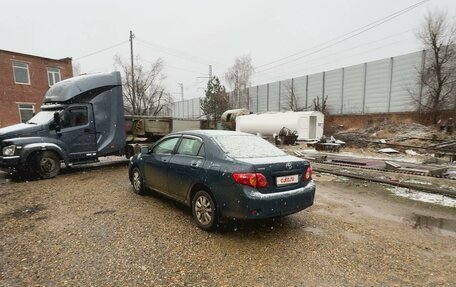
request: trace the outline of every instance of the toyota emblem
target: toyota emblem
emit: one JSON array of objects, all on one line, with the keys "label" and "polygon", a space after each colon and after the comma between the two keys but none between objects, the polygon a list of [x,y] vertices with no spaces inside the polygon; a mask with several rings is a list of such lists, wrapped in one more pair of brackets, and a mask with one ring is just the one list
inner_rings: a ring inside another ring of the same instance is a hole
[{"label": "toyota emblem", "polygon": [[286,163],[286,168],[288,169],[292,169],[292,165],[289,161],[289,163]]}]

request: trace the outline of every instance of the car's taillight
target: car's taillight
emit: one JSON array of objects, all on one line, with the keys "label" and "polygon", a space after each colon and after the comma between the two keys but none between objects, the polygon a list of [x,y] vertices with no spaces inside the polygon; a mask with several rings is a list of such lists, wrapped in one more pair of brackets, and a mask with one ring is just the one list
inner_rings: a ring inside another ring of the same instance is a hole
[{"label": "car's taillight", "polygon": [[233,178],[237,183],[250,186],[256,188],[264,188],[268,186],[268,184],[266,178],[263,174],[259,173],[233,173]]},{"label": "car's taillight", "polygon": [[307,180],[311,179],[311,178],[313,171],[312,166],[311,168],[310,164],[306,171],[306,173],[305,173],[303,178],[305,179],[303,180]]}]

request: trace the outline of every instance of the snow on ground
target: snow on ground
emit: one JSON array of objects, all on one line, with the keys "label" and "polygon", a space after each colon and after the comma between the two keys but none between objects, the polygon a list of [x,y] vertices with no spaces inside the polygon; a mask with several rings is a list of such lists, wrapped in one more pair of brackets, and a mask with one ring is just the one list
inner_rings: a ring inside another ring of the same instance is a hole
[{"label": "snow on ground", "polygon": [[431,203],[449,207],[453,207],[456,208],[456,199],[451,198],[443,195],[433,194],[428,193],[400,187],[391,187],[386,189],[390,190],[389,191],[398,196],[407,198],[412,200]]}]

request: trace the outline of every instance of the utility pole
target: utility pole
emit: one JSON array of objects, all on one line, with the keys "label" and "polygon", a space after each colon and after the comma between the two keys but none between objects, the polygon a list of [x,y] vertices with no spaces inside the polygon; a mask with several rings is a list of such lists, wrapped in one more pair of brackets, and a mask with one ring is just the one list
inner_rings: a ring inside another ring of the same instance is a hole
[{"label": "utility pole", "polygon": [[131,75],[132,87],[132,91],[133,99],[135,99],[135,88],[134,71],[134,60],[133,47],[133,43],[134,35],[132,31],[130,29],[130,35],[129,39],[130,41],[131,59]]},{"label": "utility pole", "polygon": [[183,83],[178,83],[179,87],[180,85],[181,93],[181,101],[184,101],[184,92]]},{"label": "utility pole", "polygon": [[209,82],[212,78],[212,65],[209,65],[209,72],[207,77],[206,76],[202,77],[195,77],[197,78],[208,78]]},{"label": "utility pole", "polygon": [[238,108],[241,108],[241,102],[240,91],[239,76],[237,71],[236,74],[236,81],[235,88],[237,96],[238,104]]}]

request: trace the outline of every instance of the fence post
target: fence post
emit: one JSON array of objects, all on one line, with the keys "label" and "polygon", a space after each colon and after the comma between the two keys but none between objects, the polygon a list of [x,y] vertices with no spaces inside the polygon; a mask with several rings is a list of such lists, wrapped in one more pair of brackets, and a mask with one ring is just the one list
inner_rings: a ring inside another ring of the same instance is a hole
[{"label": "fence post", "polygon": [[388,107],[387,112],[390,112],[391,106],[392,91],[393,75],[394,61],[394,57],[391,57],[390,60],[390,76],[389,83],[388,100]]},{"label": "fence post", "polygon": [[322,100],[324,99],[325,95],[325,72],[321,73],[323,74],[322,77],[322,98],[323,96]]},{"label": "fence post", "polygon": [[250,110],[250,88],[251,87],[247,88],[247,109]]},{"label": "fence post", "polygon": [[187,118],[191,117],[190,116],[190,103],[188,99],[187,101]]},{"label": "fence post", "polygon": [[279,87],[278,102],[278,112],[282,111],[281,110],[281,81],[279,81]]},{"label": "fence post", "polygon": [[[294,81],[294,78],[292,78],[291,81],[291,96],[290,94],[291,100],[291,107],[293,110],[293,102],[295,99]],[[297,102],[294,104],[296,104],[296,108],[297,106]],[[296,100],[297,101],[297,97]]]},{"label": "fence post", "polygon": [[256,104],[256,111],[258,114],[259,110],[258,112],[259,106],[259,100],[258,102],[259,98],[259,87],[257,84],[257,88],[256,99],[257,97]]},{"label": "fence post", "polygon": [[307,74],[306,76],[306,84],[305,99],[305,107],[304,107],[307,112],[308,109],[308,80],[309,76]]},{"label": "fence post", "polygon": [[366,93],[366,84],[367,76],[367,62],[365,62],[364,65],[364,74],[363,87],[363,91],[362,108],[362,114],[366,113],[365,112]]},{"label": "fence post", "polygon": [[344,103],[344,88],[345,84],[344,83],[345,74],[345,70],[344,68],[340,69],[342,70],[342,75],[341,92],[341,105],[340,112],[341,116],[343,113],[344,107],[343,109]]},{"label": "fence post", "polygon": [[176,117],[180,118],[180,102],[177,102],[177,109],[178,113],[177,114],[178,116]]}]

